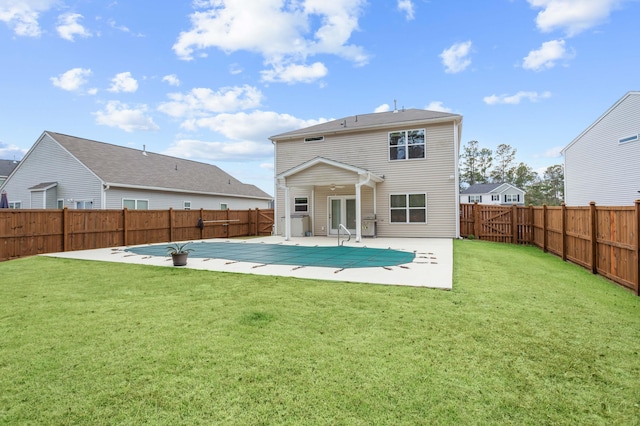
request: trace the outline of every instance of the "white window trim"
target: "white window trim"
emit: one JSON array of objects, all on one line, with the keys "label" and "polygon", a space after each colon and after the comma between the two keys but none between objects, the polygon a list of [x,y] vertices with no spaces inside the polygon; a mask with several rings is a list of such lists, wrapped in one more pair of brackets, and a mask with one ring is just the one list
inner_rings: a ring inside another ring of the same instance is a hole
[{"label": "white window trim", "polygon": [[[20,200],[16,201],[10,201],[9,204],[9,208],[12,209],[22,209],[22,201]],[[16,207],[16,204],[18,204],[18,207]]]},{"label": "white window trim", "polygon": [[[427,133],[426,128],[419,128],[417,129],[413,129],[399,130],[388,132],[387,145],[388,162],[416,161],[425,160],[427,157]],[[423,146],[423,150],[424,156],[420,158],[408,158],[409,152],[409,147],[407,133],[413,131],[419,131],[423,131],[424,139],[424,144],[411,144],[414,146]],[[405,135],[405,145],[391,145],[390,142],[392,133],[398,133],[403,131]],[[391,159],[391,148],[400,146],[404,146],[406,151],[405,152],[405,159]]]},{"label": "white window trim", "polygon": [[[94,202],[93,199],[74,199],[73,202],[73,207],[74,209],[83,210],[93,210],[94,206]],[[86,207],[86,203],[91,203],[91,208],[88,208],[78,209],[78,203],[83,203]]]},{"label": "white window trim", "polygon": [[[191,210],[191,201],[183,201],[183,209],[186,210]],[[188,207],[187,205],[188,203]]]},{"label": "white window trim", "polygon": [[521,194],[505,194],[505,203],[519,203],[519,195]]},{"label": "white window trim", "polygon": [[[64,199],[62,198],[58,198],[56,204],[57,208],[59,209],[63,209],[65,205]],[[62,203],[62,207],[60,207],[60,202]]]},{"label": "white window trim", "polygon": [[229,209],[228,204],[229,203],[220,203],[220,210],[227,210]]},{"label": "white window trim", "polygon": [[[300,196],[302,197],[294,197],[294,213],[308,213],[309,211],[309,197],[303,196],[305,197]],[[304,206],[306,208],[303,210],[299,210],[296,208],[300,206]],[[299,203],[296,201],[300,199],[303,199],[307,201]]]},{"label": "white window trim", "polygon": [[149,210],[150,208],[150,204],[148,199],[139,199],[127,198],[123,198],[122,200],[122,204],[121,204],[123,209],[125,208],[124,205],[125,201],[133,201],[134,203],[134,210],[138,210],[138,204],[140,201],[145,202],[147,203],[147,207],[146,210]]},{"label": "white window trim", "polygon": [[469,203],[475,203],[476,201],[479,203],[483,202],[482,201],[482,195],[468,195]]},{"label": "white window trim", "polygon": [[[427,193],[423,192],[410,192],[406,193],[393,193],[389,194],[389,225],[423,225],[428,223],[428,198]],[[424,209],[425,213],[425,222],[413,222],[409,221],[410,215],[408,213],[406,217],[407,221],[403,222],[396,222],[392,221],[392,210],[399,210],[400,208],[391,207],[391,196],[397,196],[400,195],[404,195],[406,199],[407,206],[404,208],[407,213],[412,209],[416,210],[419,209]],[[424,195],[425,199],[425,207],[409,207],[409,195]]]}]

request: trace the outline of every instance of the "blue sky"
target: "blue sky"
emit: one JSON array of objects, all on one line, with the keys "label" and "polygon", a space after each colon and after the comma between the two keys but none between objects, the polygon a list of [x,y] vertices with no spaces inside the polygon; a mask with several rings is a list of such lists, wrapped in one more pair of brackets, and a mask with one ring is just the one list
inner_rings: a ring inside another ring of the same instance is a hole
[{"label": "blue sky", "polygon": [[563,162],[558,152],[627,92],[640,89],[640,38],[637,32],[640,10],[639,0],[486,0],[473,2],[458,0],[201,0],[172,2],[64,0],[0,0],[0,76],[0,159],[21,159],[45,129],[125,146],[216,164],[241,180],[273,194],[273,148],[269,136],[345,116],[390,110],[395,107],[437,109],[464,116],[462,143],[477,139],[482,147],[493,148],[505,142],[517,149],[517,158],[538,170]]}]

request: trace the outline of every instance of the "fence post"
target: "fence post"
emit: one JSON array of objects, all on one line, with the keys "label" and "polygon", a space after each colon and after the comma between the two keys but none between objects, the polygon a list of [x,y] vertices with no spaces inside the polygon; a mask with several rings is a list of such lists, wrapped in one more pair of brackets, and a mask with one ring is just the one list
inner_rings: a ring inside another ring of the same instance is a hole
[{"label": "fence post", "polygon": [[[204,239],[203,238],[203,236],[204,226],[201,226],[200,229],[200,240]],[[204,222],[204,216],[203,214],[204,210],[202,207],[200,210],[200,217]]]},{"label": "fence post", "polygon": [[636,200],[635,203],[636,232],[636,245],[635,249],[636,261],[636,274],[635,279],[636,289],[636,296],[640,296],[640,200]]},{"label": "fence post", "polygon": [[227,208],[225,211],[225,220],[226,220],[225,224],[225,228],[226,238],[229,238],[229,209],[227,206]]},{"label": "fence post", "polygon": [[562,243],[561,247],[562,255],[562,260],[565,261],[567,260],[566,249],[566,223],[565,225],[566,219],[566,207],[565,202],[561,203],[561,231]]},{"label": "fence post", "polygon": [[547,253],[547,205],[543,204],[542,233],[543,231],[543,252]]},{"label": "fence post", "polygon": [[593,200],[589,203],[590,207],[590,217],[591,225],[590,223],[591,235],[591,271],[593,274],[597,274],[597,217],[596,204]]},{"label": "fence post", "polygon": [[481,239],[480,237],[481,225],[480,214],[479,205],[477,201],[472,205],[472,210],[474,223],[473,228],[473,233],[476,239]]},{"label": "fence post", "polygon": [[533,205],[531,203],[529,206],[529,210],[528,225],[530,230],[529,235],[529,241],[527,241],[527,244],[534,244],[535,242],[535,229],[533,209]]},{"label": "fence post", "polygon": [[513,245],[518,243],[518,233],[517,212],[517,208],[516,204],[512,204],[511,215],[511,227],[512,235],[511,237]]},{"label": "fence post", "polygon": [[125,208],[123,208],[123,245],[126,246],[128,245],[128,219],[127,221],[128,214],[128,210],[125,206]]},{"label": "fence post", "polygon": [[169,210],[169,242],[175,241],[174,240],[174,212],[172,207],[170,207]]},{"label": "fence post", "polygon": [[63,210],[63,219],[62,217],[63,223],[63,252],[65,252],[69,250],[68,234],[68,207],[64,207]]}]

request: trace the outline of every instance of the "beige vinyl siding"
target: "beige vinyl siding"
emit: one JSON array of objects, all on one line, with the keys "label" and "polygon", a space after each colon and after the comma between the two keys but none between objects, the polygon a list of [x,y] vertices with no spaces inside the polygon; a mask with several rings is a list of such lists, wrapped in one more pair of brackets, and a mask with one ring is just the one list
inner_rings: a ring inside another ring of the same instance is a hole
[{"label": "beige vinyl siding", "polygon": [[[316,157],[322,157],[352,166],[368,170],[378,176],[385,176],[385,182],[377,184],[377,202],[378,236],[387,237],[455,237],[457,216],[455,179],[449,179],[455,174],[454,125],[450,123],[420,126],[413,124],[409,127],[399,126],[371,132],[325,135],[324,142],[304,143],[301,138],[295,141],[276,141],[276,174],[280,174]],[[389,224],[389,195],[400,193],[427,193],[427,224]],[[426,128],[426,159],[389,161],[388,133],[394,131]],[[321,235],[320,231],[321,221],[326,221],[327,198],[330,194],[324,192],[327,188],[317,187],[314,202],[316,210],[314,228],[315,235]],[[327,183],[322,180],[314,182],[307,177],[304,184],[341,184],[333,181],[348,177],[344,169],[339,176],[334,169],[332,178]],[[279,188],[277,192],[276,201],[277,217],[284,216],[284,191]],[[334,191],[336,195],[355,195],[355,186]],[[371,205],[373,201],[373,191],[367,191],[369,195]],[[367,213],[363,197],[363,216]],[[295,175],[286,182],[293,182]],[[322,172],[322,179],[328,177]]]},{"label": "beige vinyl siding", "polygon": [[[73,208],[73,203],[67,200],[92,200],[94,208],[101,208],[101,181],[92,173],[45,133],[42,138],[37,142],[20,164],[10,180],[6,184],[5,189],[9,196],[9,201],[16,200],[22,200],[22,208],[43,208],[41,205],[32,207],[30,201],[32,197],[28,188],[44,182],[57,182],[56,198],[65,199],[65,206]],[[55,200],[51,208],[56,208]],[[42,192],[38,191],[38,196],[42,196]]]},{"label": "beige vinyl siding", "polygon": [[634,201],[640,197],[640,174],[637,169],[640,162],[640,141],[619,144],[618,139],[640,133],[640,93],[633,93],[623,99],[581,135],[564,151],[565,163],[565,201],[567,205],[586,205],[592,201],[602,205],[633,205]]}]

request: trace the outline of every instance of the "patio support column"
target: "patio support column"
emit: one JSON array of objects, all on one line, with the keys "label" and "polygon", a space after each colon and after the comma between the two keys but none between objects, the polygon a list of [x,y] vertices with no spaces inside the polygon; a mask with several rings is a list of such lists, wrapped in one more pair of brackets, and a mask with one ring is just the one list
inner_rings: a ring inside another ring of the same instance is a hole
[{"label": "patio support column", "polygon": [[291,233],[290,202],[290,194],[289,187],[285,185],[284,187],[285,207],[285,230],[284,237],[287,242],[290,238]]},{"label": "patio support column", "polygon": [[362,225],[361,202],[361,184],[355,184],[356,207],[356,242],[360,242],[362,233],[361,229]]}]

